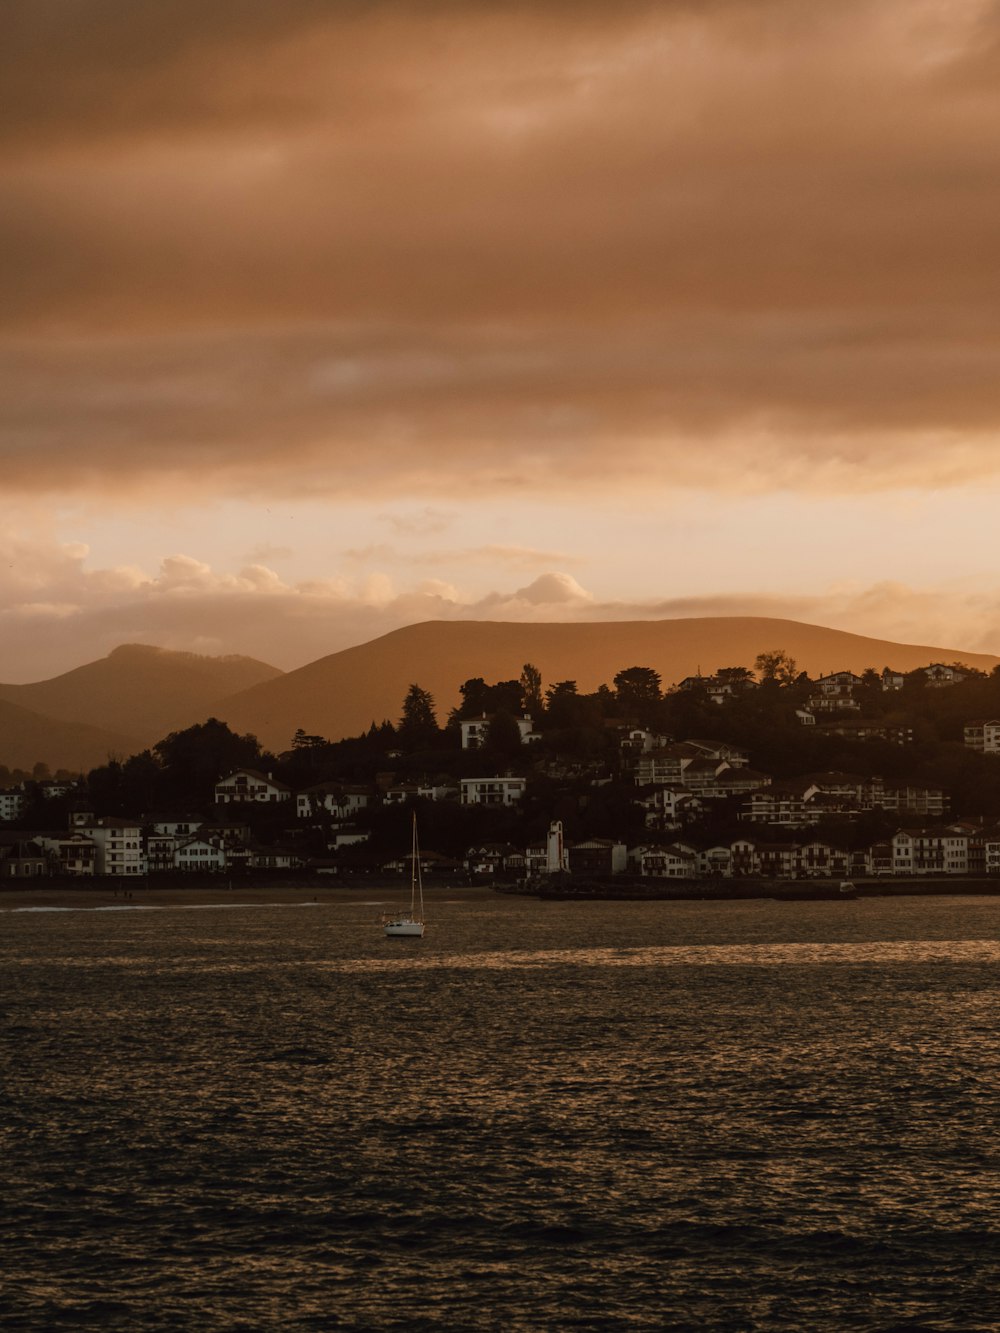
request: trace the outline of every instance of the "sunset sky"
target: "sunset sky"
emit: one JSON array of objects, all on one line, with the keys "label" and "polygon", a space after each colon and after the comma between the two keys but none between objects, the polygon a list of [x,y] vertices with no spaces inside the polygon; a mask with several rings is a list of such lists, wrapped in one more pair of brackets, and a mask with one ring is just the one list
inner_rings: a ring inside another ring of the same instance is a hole
[{"label": "sunset sky", "polygon": [[287,669],[408,622],[433,618],[602,619],[731,614],[782,615],[883,637],[1000,653],[1000,6],[992,0],[604,0],[477,0],[382,4],[379,0],[11,0],[0,55],[6,107],[0,133],[0,374],[0,680],[39,680],[134,641],[210,653],[246,652]]}]

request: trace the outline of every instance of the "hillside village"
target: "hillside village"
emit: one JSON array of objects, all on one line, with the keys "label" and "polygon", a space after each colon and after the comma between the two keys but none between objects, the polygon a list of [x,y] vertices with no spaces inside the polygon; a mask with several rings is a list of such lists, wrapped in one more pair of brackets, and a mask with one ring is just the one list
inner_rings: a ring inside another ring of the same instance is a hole
[{"label": "hillside village", "polygon": [[466,680],[459,705],[441,726],[430,694],[412,684],[397,722],[373,723],[366,734],[338,742],[297,731],[288,750],[274,755],[215,719],[170,735],[151,749],[78,775],[0,771],[0,880],[104,878],[171,882],[191,876],[295,877],[349,883],[409,874],[409,825],[417,812],[427,881],[530,883],[556,875],[600,880],[619,875],[644,880],[779,880],[1000,875],[1000,679],[959,663],[932,663],[913,671],[838,671],[810,679],[783,650],[759,654],[753,668],[731,667],[687,677],[666,689],[651,667],[627,667],[592,694],[581,694],[570,679],[546,685],[530,663],[515,681]]}]

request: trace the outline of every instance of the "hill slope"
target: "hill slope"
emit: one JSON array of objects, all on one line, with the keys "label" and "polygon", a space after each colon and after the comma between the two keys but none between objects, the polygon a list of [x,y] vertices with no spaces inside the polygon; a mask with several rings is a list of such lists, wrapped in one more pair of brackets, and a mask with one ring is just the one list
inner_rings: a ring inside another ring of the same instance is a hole
[{"label": "hill slope", "polygon": [[21,768],[30,771],[36,762],[47,762],[52,770],[64,767],[72,772],[82,772],[106,762],[111,754],[121,759],[143,748],[134,737],[83,724],[55,720],[0,699],[0,762],[11,768]]},{"label": "hill slope", "polygon": [[[139,750],[163,738],[168,732],[210,715],[215,701],[282,675],[278,669],[253,659],[239,656],[214,658],[140,645],[122,645],[104,658],[48,680],[22,685],[0,684],[0,699],[59,722],[81,724],[126,734],[140,741]],[[69,766],[61,750],[33,755],[54,765]],[[11,764],[3,736],[0,732],[0,762]]]},{"label": "hill slope", "polygon": [[253,687],[215,705],[215,713],[238,732],[252,731],[269,749],[286,749],[297,727],[333,739],[360,733],[373,721],[398,720],[407,688],[414,682],[434,694],[440,722],[459,700],[458,687],[469,677],[482,676],[489,682],[517,677],[526,661],[538,666],[545,684],[575,678],[582,693],[594,690],[623,668],[638,665],[656,668],[666,686],[700,670],[707,674],[722,666],[751,665],[759,652],[781,648],[813,676],[835,670],[891,667],[904,671],[933,662],[961,660],[988,671],[1000,662],[996,657],[948,648],[898,644],[788,620],[756,617],[717,618],[635,622],[532,624],[504,622],[428,622],[399,629],[370,642],[317,660],[309,665]]}]

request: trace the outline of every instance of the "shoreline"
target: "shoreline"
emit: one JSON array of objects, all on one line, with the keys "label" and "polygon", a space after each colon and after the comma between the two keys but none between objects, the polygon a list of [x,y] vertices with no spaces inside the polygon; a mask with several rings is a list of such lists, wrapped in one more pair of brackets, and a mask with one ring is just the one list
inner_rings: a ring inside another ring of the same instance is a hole
[{"label": "shoreline", "polygon": [[[126,887],[93,882],[80,886],[6,883],[0,886],[0,913],[33,910],[100,910],[183,907],[305,906],[393,905],[409,898],[409,888],[398,885],[360,885],[352,888],[319,886],[312,882],[269,886],[235,884],[230,888],[227,880],[214,885],[204,883],[183,887],[147,885],[140,881]],[[429,903],[448,901],[475,902],[492,893],[492,887],[436,886],[428,890],[425,885],[425,898]]]},{"label": "shoreline", "polygon": [[[901,880],[854,881],[855,893],[842,896],[832,881],[783,881],[715,884],[675,881],[622,884],[591,882],[528,889],[495,884],[423,886],[427,901],[474,903],[497,897],[529,897],[541,902],[634,901],[701,901],[854,902],[864,898],[947,896],[1000,896],[1000,879],[927,878]],[[310,881],[265,885],[199,881],[196,885],[150,884],[140,880],[126,885],[91,881],[84,884],[60,883],[0,883],[0,914],[33,910],[100,910],[183,907],[288,906],[375,906],[395,904],[407,896],[409,889],[399,883],[323,885]]]}]

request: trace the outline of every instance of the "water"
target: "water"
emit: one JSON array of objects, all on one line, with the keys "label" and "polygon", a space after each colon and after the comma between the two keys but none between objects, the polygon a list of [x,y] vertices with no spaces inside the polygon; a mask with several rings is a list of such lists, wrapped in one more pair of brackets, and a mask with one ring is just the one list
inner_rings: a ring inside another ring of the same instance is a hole
[{"label": "water", "polygon": [[791,1329],[994,1329],[1000,1327],[998,899],[955,898],[816,903],[544,903],[486,895],[473,902],[437,902],[423,942],[384,941],[371,904],[118,912],[0,913],[4,1089],[2,1227],[3,1329]]}]

